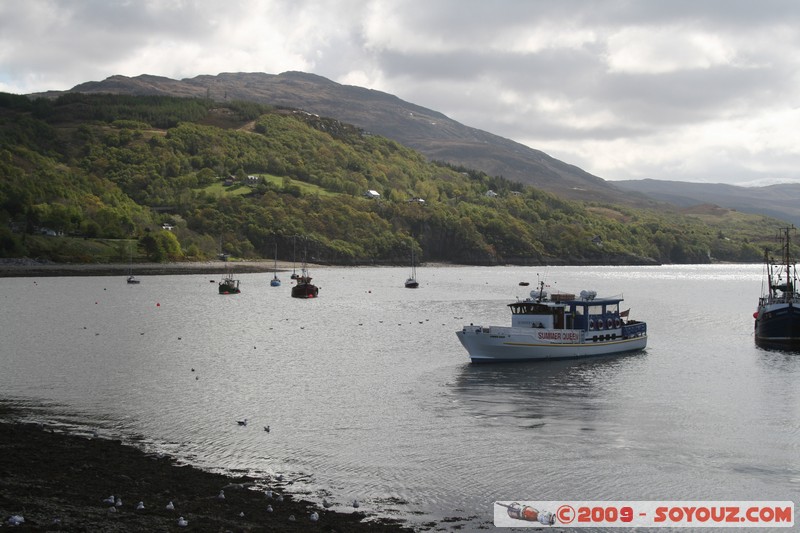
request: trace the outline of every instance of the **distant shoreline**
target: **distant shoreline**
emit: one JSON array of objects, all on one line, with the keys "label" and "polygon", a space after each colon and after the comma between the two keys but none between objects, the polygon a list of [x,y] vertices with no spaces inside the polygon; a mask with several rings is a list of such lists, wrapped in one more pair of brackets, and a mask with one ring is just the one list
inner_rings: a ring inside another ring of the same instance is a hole
[{"label": "distant shoreline", "polygon": [[[276,271],[274,261],[219,261],[164,263],[105,264],[43,263],[33,260],[16,259],[12,260],[0,260],[0,277],[45,277],[68,276],[126,276],[132,273],[137,276],[152,275],[176,275],[237,273],[260,273]],[[300,266],[295,266],[291,263],[278,261],[277,272],[286,272],[293,269],[299,270]],[[310,268],[318,268],[320,265],[310,265]]]}]

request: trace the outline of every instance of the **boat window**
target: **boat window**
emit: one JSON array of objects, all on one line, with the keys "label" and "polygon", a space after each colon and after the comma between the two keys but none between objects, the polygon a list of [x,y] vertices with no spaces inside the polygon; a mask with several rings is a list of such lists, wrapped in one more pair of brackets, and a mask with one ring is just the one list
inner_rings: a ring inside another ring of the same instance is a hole
[{"label": "boat window", "polygon": [[620,304],[617,303],[613,304],[609,304],[607,307],[607,312],[613,314],[618,314],[619,310],[619,305]]},{"label": "boat window", "polygon": [[600,305],[592,305],[588,307],[588,314],[591,315],[601,315],[603,311],[603,307]]}]

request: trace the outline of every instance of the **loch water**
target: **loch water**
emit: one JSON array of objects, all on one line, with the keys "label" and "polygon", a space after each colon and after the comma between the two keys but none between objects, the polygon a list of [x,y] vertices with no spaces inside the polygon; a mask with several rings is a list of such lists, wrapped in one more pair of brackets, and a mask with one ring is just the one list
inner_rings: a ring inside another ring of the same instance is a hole
[{"label": "loch water", "polygon": [[[351,512],[350,502],[358,498],[363,512],[461,531],[491,529],[494,500],[800,500],[800,354],[764,350],[754,346],[752,317],[761,288],[761,265],[690,265],[641,267],[418,267],[419,290],[404,289],[407,268],[319,268],[310,272],[321,289],[317,300],[291,299],[289,274],[282,272],[283,286],[270,288],[271,273],[240,275],[242,294],[218,295],[214,275],[141,276],[141,285],[126,285],[124,277],[1,278],[0,401],[23,408],[30,419],[120,439],[207,469],[263,476],[282,473],[307,500],[333,500],[335,510]],[[509,324],[508,304],[533,289],[539,275],[554,291],[596,290],[599,296],[622,295],[633,319],[648,321],[648,348],[638,353],[589,361],[472,365],[454,333],[465,324]]]}]

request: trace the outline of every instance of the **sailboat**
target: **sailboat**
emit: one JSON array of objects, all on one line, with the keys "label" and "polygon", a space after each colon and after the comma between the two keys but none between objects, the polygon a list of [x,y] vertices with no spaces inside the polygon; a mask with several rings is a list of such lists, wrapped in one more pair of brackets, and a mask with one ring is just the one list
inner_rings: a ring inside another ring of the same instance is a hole
[{"label": "sailboat", "polygon": [[140,280],[136,279],[132,272],[132,247],[129,246],[129,270],[127,279],[127,283],[130,284],[139,284]]},{"label": "sailboat", "polygon": [[272,280],[270,282],[270,286],[275,287],[277,287],[281,285],[281,281],[277,276],[277,244],[275,244],[275,253],[274,272],[274,276]]},{"label": "sailboat", "polygon": [[297,235],[293,235],[293,272],[291,276],[291,279],[295,280],[299,278],[300,277],[296,272],[296,244],[295,240]]},{"label": "sailboat", "polygon": [[405,288],[418,288],[419,284],[416,278],[416,268],[413,248],[412,247],[411,260],[411,276],[405,282]]},{"label": "sailboat", "polygon": [[770,258],[765,252],[765,272],[762,291],[754,317],[755,342],[759,347],[796,350],[800,348],[800,292],[798,292],[798,280],[796,264],[790,253],[790,232],[796,228],[792,227],[781,228],[782,251],[780,260]]}]

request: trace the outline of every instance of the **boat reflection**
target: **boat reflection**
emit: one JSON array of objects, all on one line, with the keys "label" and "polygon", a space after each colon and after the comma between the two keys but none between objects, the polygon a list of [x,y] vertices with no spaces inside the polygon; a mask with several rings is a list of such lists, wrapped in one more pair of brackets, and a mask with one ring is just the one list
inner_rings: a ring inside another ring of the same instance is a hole
[{"label": "boat reflection", "polygon": [[618,376],[634,363],[646,357],[646,351],[634,354],[610,356],[591,360],[566,360],[531,364],[503,363],[488,365],[465,364],[456,381],[450,385],[460,407],[468,409],[472,416],[491,419],[499,419],[507,423],[511,420],[519,426],[533,428],[541,427],[550,419],[572,420],[578,422],[583,430],[593,430],[597,412],[609,407],[607,397],[617,395],[623,387]]}]

